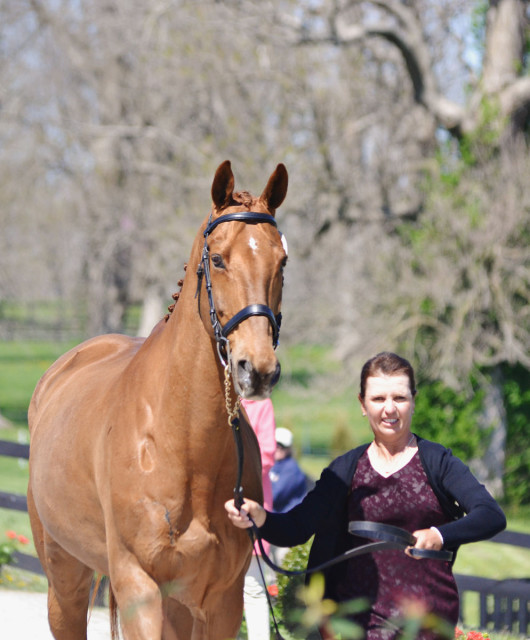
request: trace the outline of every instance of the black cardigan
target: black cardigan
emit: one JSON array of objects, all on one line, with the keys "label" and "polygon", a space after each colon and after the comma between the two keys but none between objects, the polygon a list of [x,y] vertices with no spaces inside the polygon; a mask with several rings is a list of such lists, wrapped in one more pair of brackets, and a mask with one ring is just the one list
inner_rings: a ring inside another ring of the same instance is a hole
[{"label": "black cardigan", "polygon": [[[305,542],[315,534],[308,561],[308,569],[317,566],[343,553],[353,546],[353,537],[347,532],[348,520],[348,500],[354,475],[359,459],[370,445],[366,444],[352,450],[337,458],[324,470],[314,488],[301,503],[289,511],[281,514],[267,512],[267,518],[260,532],[264,539],[277,546],[295,546]],[[452,454],[450,449],[416,436],[420,459],[430,484],[450,522],[438,527],[444,539],[444,548],[452,550],[455,556],[460,544],[487,539],[506,528],[506,518],[499,505],[463,462]],[[341,563],[324,572],[326,577],[326,597],[334,597],[334,586],[344,573],[346,563]]]}]

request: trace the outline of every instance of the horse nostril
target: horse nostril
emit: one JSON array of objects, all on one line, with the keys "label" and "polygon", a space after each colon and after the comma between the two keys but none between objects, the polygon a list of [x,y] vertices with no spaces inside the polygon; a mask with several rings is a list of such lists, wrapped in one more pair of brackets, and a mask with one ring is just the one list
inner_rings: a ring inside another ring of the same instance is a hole
[{"label": "horse nostril", "polygon": [[253,368],[251,363],[247,360],[239,360],[238,362],[238,366],[239,374],[242,375],[247,375],[247,377],[251,373]]},{"label": "horse nostril", "polygon": [[251,382],[251,376],[253,369],[252,364],[247,360],[239,360],[237,366],[237,375],[239,383],[242,388],[249,386]]}]

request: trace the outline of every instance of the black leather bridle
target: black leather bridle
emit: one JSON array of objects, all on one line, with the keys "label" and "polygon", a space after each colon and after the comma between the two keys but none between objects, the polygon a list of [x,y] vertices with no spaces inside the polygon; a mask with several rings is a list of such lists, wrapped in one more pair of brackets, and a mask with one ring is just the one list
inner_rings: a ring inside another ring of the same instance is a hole
[{"label": "black leather bridle", "polygon": [[270,224],[277,228],[276,220],[272,215],[263,213],[249,211],[231,213],[222,215],[212,221],[211,215],[203,235],[205,239],[201,259],[197,271],[198,280],[196,294],[200,313],[200,295],[202,279],[204,277],[208,298],[210,318],[217,346],[219,357],[224,367],[227,363],[228,357],[228,335],[242,322],[252,316],[266,316],[272,328],[274,349],[278,346],[281,321],[281,313],[275,315],[271,308],[264,304],[250,304],[238,312],[222,327],[217,314],[213,298],[209,256],[208,237],[219,224],[236,221],[251,224],[265,223]]}]

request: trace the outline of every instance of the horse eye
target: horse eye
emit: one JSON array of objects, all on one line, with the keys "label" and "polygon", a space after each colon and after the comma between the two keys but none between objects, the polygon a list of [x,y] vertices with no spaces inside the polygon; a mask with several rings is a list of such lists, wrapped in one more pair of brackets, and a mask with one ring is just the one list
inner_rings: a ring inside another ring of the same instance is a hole
[{"label": "horse eye", "polygon": [[221,255],[217,254],[213,254],[211,257],[211,260],[213,264],[216,268],[223,268],[225,267],[223,259]]}]

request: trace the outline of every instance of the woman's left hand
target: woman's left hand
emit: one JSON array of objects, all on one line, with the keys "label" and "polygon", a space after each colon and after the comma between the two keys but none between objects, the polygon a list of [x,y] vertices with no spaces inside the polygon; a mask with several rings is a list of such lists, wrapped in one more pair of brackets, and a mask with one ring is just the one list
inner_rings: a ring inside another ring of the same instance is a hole
[{"label": "woman's left hand", "polygon": [[[443,543],[439,533],[433,529],[423,529],[414,531],[412,535],[416,538],[416,542],[414,548],[433,550],[441,550],[443,546]],[[413,557],[416,559],[421,559],[412,555],[409,550],[413,547],[409,547],[404,551],[409,557]]]}]

